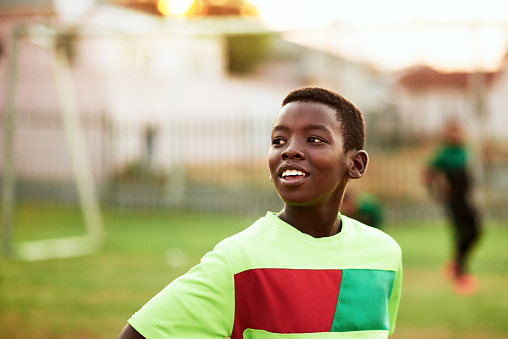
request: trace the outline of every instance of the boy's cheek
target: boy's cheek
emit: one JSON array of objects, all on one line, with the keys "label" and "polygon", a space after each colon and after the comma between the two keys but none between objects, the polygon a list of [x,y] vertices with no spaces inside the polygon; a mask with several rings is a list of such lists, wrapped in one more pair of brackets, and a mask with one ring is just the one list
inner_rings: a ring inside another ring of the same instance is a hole
[{"label": "boy's cheek", "polygon": [[268,157],[268,165],[271,172],[276,171],[276,170],[278,163],[279,158],[280,158],[277,153],[273,152],[269,152]]}]

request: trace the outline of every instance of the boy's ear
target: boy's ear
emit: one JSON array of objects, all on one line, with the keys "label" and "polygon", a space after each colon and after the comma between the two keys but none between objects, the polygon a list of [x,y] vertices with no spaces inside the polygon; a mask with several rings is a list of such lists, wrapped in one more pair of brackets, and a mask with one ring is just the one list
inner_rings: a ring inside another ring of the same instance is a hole
[{"label": "boy's ear", "polygon": [[366,151],[362,150],[356,150],[351,156],[351,165],[348,172],[350,178],[353,179],[357,179],[362,178],[366,170],[368,162],[368,155]]}]

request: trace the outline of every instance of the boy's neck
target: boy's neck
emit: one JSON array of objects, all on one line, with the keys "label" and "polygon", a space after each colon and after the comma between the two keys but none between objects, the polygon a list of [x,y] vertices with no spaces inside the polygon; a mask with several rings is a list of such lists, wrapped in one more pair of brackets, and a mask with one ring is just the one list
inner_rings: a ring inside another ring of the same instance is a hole
[{"label": "boy's neck", "polygon": [[328,211],[323,211],[322,208],[312,207],[292,206],[286,205],[277,215],[280,219],[291,225],[300,231],[316,238],[326,237],[334,235],[340,232],[341,228],[341,221],[338,215],[339,208],[338,207]]}]

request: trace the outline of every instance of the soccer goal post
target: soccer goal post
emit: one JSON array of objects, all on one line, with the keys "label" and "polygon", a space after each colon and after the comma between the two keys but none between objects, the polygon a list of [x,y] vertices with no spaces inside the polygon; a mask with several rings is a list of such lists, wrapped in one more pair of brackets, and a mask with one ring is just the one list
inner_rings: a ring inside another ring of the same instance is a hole
[{"label": "soccer goal post", "polygon": [[[6,106],[4,130],[4,176],[2,186],[2,213],[3,249],[5,257],[23,260],[39,260],[86,255],[96,252],[102,247],[104,238],[103,223],[93,175],[92,166],[88,155],[79,112],[68,56],[63,48],[57,48],[56,40],[58,32],[48,27],[38,25],[34,26],[16,27],[11,34],[8,58],[8,72]],[[75,181],[84,218],[87,234],[82,236],[54,239],[48,239],[12,244],[11,237],[11,230],[13,222],[12,216],[14,207],[15,183],[15,136],[16,126],[15,122],[16,110],[17,55],[18,41],[22,36],[33,38],[40,45],[48,49],[50,53],[59,108],[62,115],[64,128],[72,162]]]}]

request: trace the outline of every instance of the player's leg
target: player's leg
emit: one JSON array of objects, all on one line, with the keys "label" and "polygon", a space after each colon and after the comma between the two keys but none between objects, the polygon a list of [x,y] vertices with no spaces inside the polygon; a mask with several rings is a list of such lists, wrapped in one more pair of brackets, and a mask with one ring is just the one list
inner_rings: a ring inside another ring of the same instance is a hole
[{"label": "player's leg", "polygon": [[478,285],[475,278],[471,275],[469,266],[471,254],[478,240],[480,233],[479,220],[476,212],[468,202],[466,199],[456,202],[454,211],[456,224],[456,251],[455,260],[456,268],[454,285],[457,292],[463,294],[471,294],[476,292]]}]

